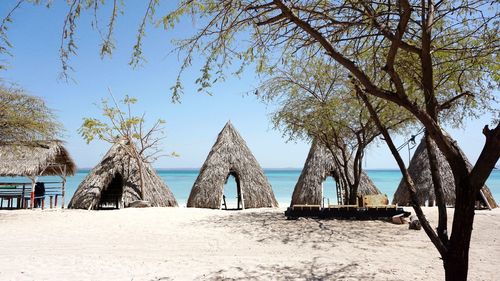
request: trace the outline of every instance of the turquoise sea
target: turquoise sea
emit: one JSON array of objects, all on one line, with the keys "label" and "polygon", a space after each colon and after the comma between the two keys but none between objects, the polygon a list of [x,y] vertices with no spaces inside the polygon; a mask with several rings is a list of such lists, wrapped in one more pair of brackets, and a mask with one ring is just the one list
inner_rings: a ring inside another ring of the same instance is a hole
[{"label": "turquoise sea", "polygon": [[[174,194],[180,206],[185,206],[188,197],[193,184],[198,174],[199,169],[158,169],[158,173],[162,179],[166,182]],[[300,169],[264,169],[265,173],[272,187],[276,197],[281,207],[285,207],[289,204],[293,190],[301,171]],[[391,199],[401,179],[401,175],[399,170],[367,170],[368,174],[377,187]],[[66,193],[66,202],[67,204],[80,183],[88,173],[89,169],[80,169],[75,176],[68,177]],[[494,170],[486,183],[494,195],[496,201],[500,202],[500,170]],[[336,203],[335,184],[330,176],[324,183],[324,192],[325,202],[329,199],[331,203]],[[236,185],[234,179],[230,178],[224,189],[226,197],[232,202],[231,198],[236,198]],[[5,181],[10,181],[23,182],[29,180],[22,178],[0,178],[0,182]],[[42,177],[38,181],[59,181],[59,177]]]}]

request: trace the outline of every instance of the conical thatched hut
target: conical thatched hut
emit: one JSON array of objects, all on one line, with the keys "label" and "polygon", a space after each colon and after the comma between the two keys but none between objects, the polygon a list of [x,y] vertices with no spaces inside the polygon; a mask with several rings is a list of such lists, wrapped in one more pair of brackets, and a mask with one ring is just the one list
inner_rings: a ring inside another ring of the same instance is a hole
[{"label": "conical thatched hut", "polygon": [[[339,179],[338,173],[339,175],[340,168],[336,166],[335,162],[331,153],[328,149],[314,140],[312,144],[307,158],[298,181],[294,189],[292,197],[291,206],[296,205],[301,205],[305,204],[310,205],[321,205],[323,196],[323,183],[328,176],[332,176],[337,182]],[[376,194],[380,194],[380,192],[363,170],[362,172],[358,193],[362,195]]]},{"label": "conical thatched hut", "polygon": [[234,176],[236,181],[238,197],[242,203],[239,208],[277,207],[278,203],[274,196],[272,189],[262,169],[242,138],[230,122],[228,122],[219,134],[217,139],[200,171],[191,191],[187,204],[188,207],[220,209],[223,199],[223,193],[224,185],[230,175]]},{"label": "conical thatched hut", "polygon": [[[425,139],[423,137],[413,156],[408,167],[408,171],[414,183],[417,192],[417,196],[422,206],[426,205],[434,206],[435,198],[434,189],[428,159]],[[455,188],[453,175],[450,167],[443,154],[438,149],[437,154],[437,160],[440,165],[439,170],[441,176],[446,205],[449,206],[454,206],[455,202]],[[393,204],[406,205],[410,205],[410,194],[402,179],[393,197]],[[478,200],[486,207],[488,207],[485,201],[485,199],[491,208],[496,208],[497,205],[490,191],[486,185],[481,189],[482,194],[478,195]],[[473,166],[469,163],[468,163],[470,170]]]},{"label": "conical thatched hut", "polygon": [[[127,153],[125,145],[130,145],[123,141],[113,145],[98,165],[94,167],[78,187],[71,200],[68,207],[78,209],[96,209],[111,204],[118,203],[119,206],[128,207],[132,202],[141,200],[141,193],[139,169],[137,161]],[[144,188],[144,200],[155,207],[173,207],[178,205],[172,193],[165,183],[156,173],[153,167],[148,163],[142,161]]]}]

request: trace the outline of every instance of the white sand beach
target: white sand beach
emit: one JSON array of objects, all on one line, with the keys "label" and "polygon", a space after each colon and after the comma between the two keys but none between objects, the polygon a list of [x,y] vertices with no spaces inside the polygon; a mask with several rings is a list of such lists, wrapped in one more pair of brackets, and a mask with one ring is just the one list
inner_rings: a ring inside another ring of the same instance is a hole
[{"label": "white sand beach", "polygon": [[[295,221],[286,220],[281,209],[263,209],[239,211],[227,211],[180,208],[148,208],[105,211],[64,210],[32,210],[0,211],[0,280],[210,280],[231,279],[256,280],[444,280],[444,274],[438,253],[423,231],[408,230],[408,225],[397,225],[381,221],[351,221],[300,219]],[[495,280],[500,259],[500,208],[492,211],[478,211],[475,219],[470,258],[470,280]],[[426,208],[425,212],[434,224],[437,218],[437,208]]]}]

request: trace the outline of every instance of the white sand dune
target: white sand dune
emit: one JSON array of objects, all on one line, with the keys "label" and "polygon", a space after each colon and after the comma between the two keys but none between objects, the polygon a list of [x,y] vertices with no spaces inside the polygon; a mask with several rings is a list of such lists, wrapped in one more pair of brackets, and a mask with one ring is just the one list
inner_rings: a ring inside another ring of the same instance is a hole
[{"label": "white sand dune", "polygon": [[[444,273],[439,255],[423,231],[408,230],[408,225],[397,225],[380,221],[348,221],[301,219],[294,221],[286,221],[282,209],[268,209],[237,211],[227,211],[179,208],[150,208],[106,211],[60,210],[34,210],[0,211],[0,280],[213,280],[228,279],[263,280],[444,280]],[[495,280],[500,262],[500,208],[492,211],[478,211],[475,220],[470,259],[470,280]],[[434,225],[437,219],[437,208],[425,208],[426,212]]]}]

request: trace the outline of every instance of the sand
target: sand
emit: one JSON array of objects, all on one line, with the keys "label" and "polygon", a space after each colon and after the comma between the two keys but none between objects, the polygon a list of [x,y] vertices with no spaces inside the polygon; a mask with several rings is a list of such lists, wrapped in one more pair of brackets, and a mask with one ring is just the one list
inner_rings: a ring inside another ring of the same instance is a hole
[{"label": "sand", "polygon": [[[179,208],[149,208],[105,211],[61,210],[30,210],[0,211],[0,280],[213,280],[228,279],[263,280],[443,280],[444,273],[439,255],[423,231],[409,230],[407,225],[396,225],[381,221],[351,221],[300,219],[295,221],[286,221],[282,209],[268,209],[233,211]],[[471,247],[470,262],[470,280],[495,280],[500,260],[500,208],[492,211],[477,211]],[[434,224],[437,218],[437,208],[425,208],[426,213]]]}]

